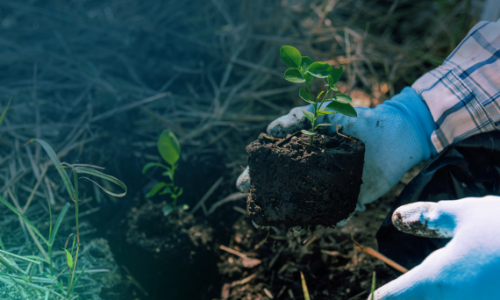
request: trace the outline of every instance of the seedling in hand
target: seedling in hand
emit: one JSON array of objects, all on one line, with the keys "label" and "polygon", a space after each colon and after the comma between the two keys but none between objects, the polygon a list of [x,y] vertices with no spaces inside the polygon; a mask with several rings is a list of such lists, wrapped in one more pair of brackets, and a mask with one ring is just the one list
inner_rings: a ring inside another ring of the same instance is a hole
[{"label": "seedling in hand", "polygon": [[[324,62],[315,62],[310,58],[306,56],[301,56],[301,54],[294,46],[282,46],[280,50],[280,55],[283,63],[289,67],[284,74],[285,79],[293,83],[306,83],[306,89],[300,87],[299,96],[306,102],[313,105],[314,113],[303,110],[304,115],[311,123],[311,130],[302,130],[301,132],[311,137],[311,146],[313,142],[313,137],[317,132],[318,128],[324,126],[334,126],[334,124],[325,123],[323,124],[316,124],[318,116],[340,113],[350,117],[357,117],[357,113],[351,105],[352,99],[347,95],[339,93],[335,94],[328,98],[328,94],[333,91],[339,91],[335,85],[339,80],[343,71],[343,67],[335,68]],[[325,94],[322,90],[315,99],[310,90],[310,82],[315,78],[325,78],[327,90]],[[331,101],[325,108],[321,108],[324,101]]]},{"label": "seedling in hand", "polygon": [[169,166],[164,165],[160,163],[150,162],[145,165],[142,171],[143,175],[148,169],[158,166],[166,170],[162,174],[170,179],[170,183],[160,182],[153,187],[146,195],[147,198],[151,198],[157,194],[162,195],[169,194],[173,202],[163,207],[163,214],[166,216],[180,208],[186,210],[190,208],[187,204],[177,207],[177,198],[183,194],[183,188],[176,186],[174,182],[175,174],[178,164],[177,164],[181,151],[179,143],[174,133],[169,130],[164,130],[160,136],[157,143],[157,147],[160,154],[163,159]]}]

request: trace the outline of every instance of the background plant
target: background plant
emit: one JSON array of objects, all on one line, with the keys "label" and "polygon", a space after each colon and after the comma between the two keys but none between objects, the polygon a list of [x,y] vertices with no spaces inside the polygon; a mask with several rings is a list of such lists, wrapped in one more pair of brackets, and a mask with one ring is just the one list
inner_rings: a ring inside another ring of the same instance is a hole
[{"label": "background plant", "polygon": [[[311,123],[311,130],[302,130],[302,133],[311,136],[311,146],[318,127],[327,126],[334,126],[334,124],[327,123],[319,124],[315,124],[319,116],[332,114],[341,113],[350,117],[357,117],[357,113],[351,105],[352,100],[350,96],[340,93],[332,95],[332,97],[326,98],[331,91],[339,91],[335,85],[339,80],[343,71],[343,67],[335,68],[324,62],[314,62],[310,57],[304,56],[293,46],[282,46],[280,50],[280,56],[283,62],[290,68],[285,71],[284,75],[285,79],[293,83],[306,83],[306,89],[300,87],[299,96],[306,102],[313,105],[314,113],[303,110],[304,115]],[[325,78],[327,90],[326,93],[322,90],[315,98],[312,94],[310,88],[310,82],[315,78]],[[325,108],[321,108],[324,101],[331,101]],[[320,102],[321,95],[323,97]]]},{"label": "background plant", "polygon": [[157,194],[162,195],[170,195],[172,202],[163,207],[163,212],[165,216],[180,208],[186,210],[190,208],[187,204],[177,207],[177,198],[183,194],[183,188],[175,185],[175,175],[178,165],[178,161],[180,157],[181,149],[177,138],[173,132],[169,130],[164,130],[161,134],[157,142],[157,147],[162,159],[169,165],[167,166],[160,163],[152,162],[147,163],[143,168],[142,172],[144,175],[146,171],[153,167],[159,167],[166,170],[161,174],[170,178],[170,183],[162,182],[157,183],[146,195],[147,198],[151,198]]}]

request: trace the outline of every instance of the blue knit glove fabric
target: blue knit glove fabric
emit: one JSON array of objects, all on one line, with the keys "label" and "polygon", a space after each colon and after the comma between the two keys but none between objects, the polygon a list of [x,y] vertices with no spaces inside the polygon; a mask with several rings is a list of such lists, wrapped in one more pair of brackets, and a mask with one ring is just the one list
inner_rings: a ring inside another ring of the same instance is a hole
[{"label": "blue knit glove fabric", "polygon": [[444,237],[452,239],[446,246],[433,252],[420,264],[401,276],[378,289],[374,293],[374,300],[446,300],[469,299],[499,299],[500,278],[498,274],[500,269],[500,219],[498,215],[500,208],[500,196],[488,196],[481,198],[466,198],[454,201],[426,202],[416,202],[399,207],[392,216],[392,222],[399,230],[416,235],[426,237]]},{"label": "blue knit glove fabric", "polygon": [[[374,108],[356,107],[357,118],[348,117],[339,113],[334,115],[326,115],[319,123],[341,124],[344,129],[343,133],[361,139],[365,144],[366,149],[365,156],[365,163],[362,178],[363,182],[358,200],[358,210],[365,210],[364,205],[374,201],[387,192],[398,183],[402,176],[414,166],[435,156],[437,153],[430,139],[434,124],[432,117],[426,105],[412,88],[406,87],[402,92],[391,99]],[[313,112],[313,105],[309,105],[292,109],[289,114],[279,118],[271,123],[268,127],[268,134],[277,137],[283,137],[296,131],[310,127],[302,111],[307,110]],[[330,128],[331,133],[335,132],[335,125]],[[238,180],[244,182],[249,184],[248,180]]]}]

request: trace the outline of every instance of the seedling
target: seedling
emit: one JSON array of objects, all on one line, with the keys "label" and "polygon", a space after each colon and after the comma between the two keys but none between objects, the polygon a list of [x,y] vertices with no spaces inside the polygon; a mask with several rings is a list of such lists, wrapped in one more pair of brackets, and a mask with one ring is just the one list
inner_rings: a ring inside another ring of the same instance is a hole
[{"label": "seedling", "polygon": [[[293,46],[282,46],[280,50],[280,55],[283,63],[289,67],[284,74],[285,79],[293,83],[306,83],[306,89],[300,87],[299,96],[306,102],[313,105],[314,109],[314,113],[303,110],[304,115],[311,123],[311,130],[302,130],[301,132],[311,137],[311,146],[313,142],[313,137],[317,132],[317,128],[325,126],[336,126],[333,124],[326,123],[320,124],[316,124],[318,116],[340,113],[350,117],[357,117],[357,113],[351,105],[352,99],[347,95],[339,93],[327,98],[328,94],[333,91],[339,91],[335,85],[339,80],[343,71],[343,67],[335,68],[324,62],[314,62],[310,57],[304,56]],[[315,78],[325,78],[327,90],[325,94],[323,90],[314,98],[310,89],[310,82]],[[325,108],[321,108],[324,101],[331,101]]]},{"label": "seedling", "polygon": [[163,159],[169,166],[154,162],[150,162],[145,165],[142,171],[143,174],[149,169],[153,167],[160,167],[166,170],[162,174],[170,179],[170,183],[162,182],[157,183],[146,195],[147,198],[151,198],[157,194],[162,195],[169,194],[173,202],[164,206],[162,209],[165,216],[181,208],[186,211],[190,207],[186,204],[177,207],[177,198],[183,194],[183,188],[176,186],[174,181],[175,175],[178,165],[177,163],[180,157],[181,149],[178,141],[174,133],[169,130],[164,130],[159,137],[157,144],[158,151]]}]

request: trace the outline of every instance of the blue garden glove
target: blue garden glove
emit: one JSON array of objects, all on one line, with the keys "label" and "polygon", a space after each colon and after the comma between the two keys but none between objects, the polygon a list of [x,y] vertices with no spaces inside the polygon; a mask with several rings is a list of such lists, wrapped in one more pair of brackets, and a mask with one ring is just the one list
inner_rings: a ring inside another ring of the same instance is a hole
[{"label": "blue garden glove", "polygon": [[[414,166],[435,156],[437,153],[430,139],[434,124],[432,117],[426,105],[412,88],[407,87],[399,94],[375,108],[356,107],[357,118],[348,117],[339,113],[334,115],[326,115],[317,123],[341,124],[344,129],[343,134],[351,135],[360,139],[365,143],[365,161],[357,210],[364,210],[366,204],[374,201],[387,192],[398,183],[405,173]],[[271,123],[267,129],[267,133],[272,136],[282,138],[297,131],[310,128],[309,122],[301,111],[306,110],[313,112],[313,105],[309,105],[292,109],[289,114],[281,117]],[[249,192],[250,180],[247,169],[240,176],[237,182],[237,186],[241,191]],[[329,130],[334,133],[337,126],[331,126]]]},{"label": "blue garden glove", "polygon": [[414,300],[500,299],[500,293],[498,289],[500,285],[500,219],[497,214],[500,210],[500,196],[488,196],[481,198],[466,198],[454,201],[426,202],[417,202],[399,207],[392,216],[392,221],[396,228],[404,232],[425,237],[434,237],[453,238],[446,246],[433,252],[420,264],[398,278],[377,289],[374,293],[374,299],[393,300]]}]

